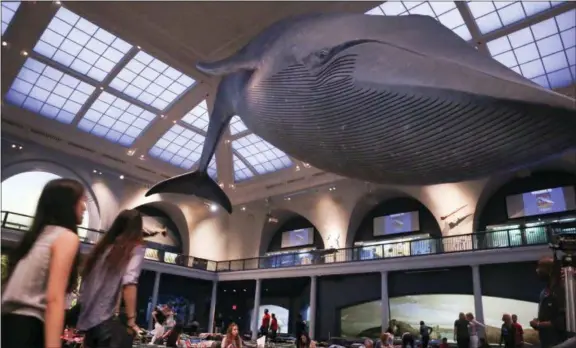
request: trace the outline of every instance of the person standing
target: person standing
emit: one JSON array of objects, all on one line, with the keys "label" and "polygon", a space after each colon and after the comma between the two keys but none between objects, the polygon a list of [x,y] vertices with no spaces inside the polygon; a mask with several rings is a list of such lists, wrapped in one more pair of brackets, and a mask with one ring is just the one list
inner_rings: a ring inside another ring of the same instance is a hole
[{"label": "person standing", "polygon": [[271,316],[270,315],[268,309],[264,309],[264,314],[261,322],[260,333],[263,336],[267,336],[268,334],[270,323]]},{"label": "person standing", "polygon": [[61,336],[64,329],[66,294],[75,290],[77,286],[78,252],[80,244],[76,227],[81,224],[86,207],[85,189],[78,181],[67,179],[57,179],[51,181],[43,188],[37,206],[33,222],[19,244],[9,255],[6,285],[2,292],[1,325],[2,330],[1,343],[2,348],[40,348],[61,346]]},{"label": "person standing", "polygon": [[516,347],[520,348],[523,347],[524,343],[524,339],[523,334],[524,334],[522,325],[518,323],[518,318],[516,314],[512,314],[512,322],[514,326],[516,335],[515,343],[516,341]]},{"label": "person standing", "polygon": [[[131,332],[132,336],[139,335],[140,329],[136,324],[136,306],[138,281],[144,258],[145,250],[143,246],[142,217],[137,210],[124,210],[117,217],[110,228],[93,249],[87,259],[83,269],[79,302],[81,306],[77,329],[85,332],[84,343],[86,347],[94,348],[113,347],[122,347],[132,343],[133,337],[128,336],[126,332]],[[121,299],[124,302],[127,320],[127,331],[118,318]]]},{"label": "person standing", "polygon": [[461,312],[459,314],[459,318],[455,321],[454,326],[454,340],[457,342],[458,348],[469,348],[470,345],[469,323],[466,319],[465,314]]},{"label": "person standing", "polygon": [[424,321],[420,321],[420,326],[421,346],[423,348],[427,348],[430,341],[430,334],[432,333],[433,329],[425,324]]},{"label": "person standing", "polygon": [[466,314],[466,319],[468,320],[469,324],[470,346],[470,348],[478,348],[479,342],[479,338],[480,328],[484,328],[486,326],[485,325],[477,321],[472,313],[470,313],[470,312]]},{"label": "person standing", "polygon": [[565,295],[564,290],[560,282],[560,274],[555,274],[554,269],[554,261],[552,257],[543,257],[538,263],[536,272],[539,278],[547,284],[540,294],[538,317],[530,322],[530,326],[539,332],[541,348],[549,348],[560,343],[566,339],[565,306]]},{"label": "person standing", "polygon": [[276,339],[278,328],[278,322],[276,317],[274,313],[272,313],[271,316],[270,330],[271,332],[271,339],[274,341]]},{"label": "person standing", "polygon": [[516,344],[516,337],[515,328],[512,322],[511,316],[508,314],[504,314],[502,318],[503,323],[501,329],[501,335],[499,344],[501,347],[503,343],[505,348],[515,348]]}]

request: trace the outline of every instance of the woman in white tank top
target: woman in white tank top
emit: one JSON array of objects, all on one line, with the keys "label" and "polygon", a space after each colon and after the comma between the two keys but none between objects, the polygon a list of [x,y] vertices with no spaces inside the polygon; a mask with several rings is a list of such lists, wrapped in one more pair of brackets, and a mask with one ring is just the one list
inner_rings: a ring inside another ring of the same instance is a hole
[{"label": "woman in white tank top", "polygon": [[477,321],[472,313],[466,313],[466,318],[469,322],[470,345],[470,348],[478,348],[479,337],[479,333],[480,329],[485,327],[485,325]]},{"label": "woman in white tank top", "polygon": [[8,279],[2,294],[2,328],[1,347],[6,348],[30,348],[61,347],[60,337],[63,331],[66,298],[66,294],[75,289],[77,278],[77,257],[79,246],[79,240],[77,234],[77,225],[81,224],[86,207],[84,187],[77,181],[69,179],[58,179],[50,182],[45,186],[39,199],[33,223],[16,249],[10,253],[8,263]]}]

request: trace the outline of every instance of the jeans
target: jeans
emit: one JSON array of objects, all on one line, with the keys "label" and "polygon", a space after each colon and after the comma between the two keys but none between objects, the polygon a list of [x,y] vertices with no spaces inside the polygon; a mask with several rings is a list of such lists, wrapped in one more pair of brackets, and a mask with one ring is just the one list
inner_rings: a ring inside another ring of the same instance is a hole
[{"label": "jeans", "polygon": [[126,327],[115,317],[109,319],[86,331],[84,342],[84,348],[132,348],[133,336],[129,334]]},{"label": "jeans", "polygon": [[422,336],[421,340],[422,348],[427,348],[429,344],[430,338],[429,336]]},{"label": "jeans", "polygon": [[466,337],[457,337],[457,344],[458,348],[470,348],[470,337],[468,336]]},{"label": "jeans", "polygon": [[1,345],[2,348],[44,348],[44,323],[37,318],[28,316],[11,314],[5,314],[1,316],[1,330],[2,328]]}]

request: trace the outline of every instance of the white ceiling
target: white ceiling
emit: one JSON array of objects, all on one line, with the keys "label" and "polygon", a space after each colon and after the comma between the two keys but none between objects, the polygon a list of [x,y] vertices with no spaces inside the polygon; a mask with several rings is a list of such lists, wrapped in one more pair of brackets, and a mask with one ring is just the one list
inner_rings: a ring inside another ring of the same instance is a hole
[{"label": "white ceiling", "polygon": [[[421,2],[115,2],[99,1],[95,2],[2,2],[2,102],[3,132],[82,156],[143,181],[152,182],[193,169],[200,155],[209,119],[213,93],[218,81],[195,70],[194,63],[199,60],[218,59],[233,53],[264,27],[285,16],[314,11],[346,11],[382,15],[422,14],[432,16],[486,54],[490,54],[503,64],[539,84],[573,96],[576,78],[576,2]],[[243,196],[242,201],[280,194],[335,180],[336,176],[322,173],[280,151],[250,132],[239,118],[234,118],[210,166],[210,174],[224,186],[231,196]]]}]

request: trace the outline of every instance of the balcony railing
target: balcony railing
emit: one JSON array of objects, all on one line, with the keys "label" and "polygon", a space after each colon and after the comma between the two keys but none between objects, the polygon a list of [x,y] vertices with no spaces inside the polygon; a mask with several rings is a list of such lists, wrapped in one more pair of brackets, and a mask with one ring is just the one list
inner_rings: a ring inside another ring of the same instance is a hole
[{"label": "balcony railing", "polygon": [[[423,239],[401,242],[384,242],[380,244],[359,246],[348,248],[289,253],[237,260],[223,261],[214,261],[147,248],[145,257],[150,260],[196,269],[217,272],[222,272],[307,266],[351,262],[371,261],[384,259],[464,252],[478,250],[487,250],[527,246],[544,245],[548,244],[551,240],[550,230],[547,225],[540,226],[481,232],[471,234]],[[2,228],[26,231],[32,222],[32,217],[2,210]],[[78,233],[82,243],[95,244],[102,235],[102,231],[83,228],[79,228]],[[576,233],[575,224],[555,226],[563,232]]]},{"label": "balcony railing", "polygon": [[[149,260],[155,261],[168,264],[172,264],[189,268],[215,272],[217,267],[217,262],[200,258],[172,253],[152,248],[146,248],[145,258]],[[30,227],[32,223],[33,217],[27,215],[6,211],[1,211],[2,220],[1,227],[8,229],[22,231],[27,231]],[[93,245],[97,243],[103,235],[103,231],[81,227],[78,227],[78,235],[81,242],[86,244]]]}]

